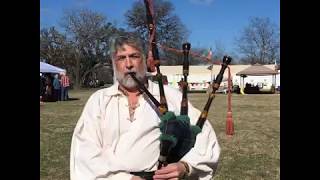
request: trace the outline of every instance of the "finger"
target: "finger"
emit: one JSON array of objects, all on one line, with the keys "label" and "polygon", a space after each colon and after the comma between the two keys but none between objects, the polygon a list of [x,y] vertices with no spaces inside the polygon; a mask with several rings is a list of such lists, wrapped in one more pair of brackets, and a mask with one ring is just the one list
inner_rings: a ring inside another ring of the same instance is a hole
[{"label": "finger", "polygon": [[152,177],[155,179],[163,179],[178,178],[179,176],[179,175],[178,171],[173,171],[173,172],[165,174],[161,174],[155,175]]},{"label": "finger", "polygon": [[163,167],[155,172],[155,174],[167,174],[173,172],[171,171],[176,171],[178,169],[177,166],[176,166],[169,164],[168,166],[164,167]]},{"label": "finger", "polygon": [[173,171],[171,168],[164,168],[160,169],[156,171],[155,172],[156,175],[161,174],[165,174],[169,173]]}]

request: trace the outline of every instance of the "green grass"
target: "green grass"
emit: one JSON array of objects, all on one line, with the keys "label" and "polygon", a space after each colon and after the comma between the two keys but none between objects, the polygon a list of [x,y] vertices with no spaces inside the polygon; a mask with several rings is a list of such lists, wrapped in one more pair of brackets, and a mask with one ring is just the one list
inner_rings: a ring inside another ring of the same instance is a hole
[{"label": "green grass", "polygon": [[[225,134],[225,129],[227,110],[227,96],[223,94],[218,94],[212,103],[208,117],[211,121],[217,135],[221,150],[220,162],[215,176],[215,180],[238,179],[243,180],[276,179],[280,179],[280,94],[250,95],[232,95],[232,112],[235,130],[235,134],[232,138],[228,138]],[[43,180],[65,180],[69,179],[69,156],[72,133],[78,119],[85,103],[89,97],[96,89],[84,90],[70,91],[71,98],[79,98],[79,100],[60,102],[56,102],[46,103],[40,106],[40,178]],[[202,110],[207,100],[207,95],[204,93],[190,93],[189,99],[197,109]]]}]

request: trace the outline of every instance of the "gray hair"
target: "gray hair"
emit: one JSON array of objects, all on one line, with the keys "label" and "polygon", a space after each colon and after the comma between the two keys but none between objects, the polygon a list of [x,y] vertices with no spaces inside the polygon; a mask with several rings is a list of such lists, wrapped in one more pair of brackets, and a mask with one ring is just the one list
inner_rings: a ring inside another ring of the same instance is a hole
[{"label": "gray hair", "polygon": [[114,84],[117,83],[116,71],[115,64],[115,56],[118,50],[125,44],[126,44],[135,48],[141,53],[142,61],[143,59],[143,65],[145,66],[145,70],[147,68],[146,66],[145,47],[143,42],[141,38],[139,38],[136,34],[132,33],[126,33],[123,35],[114,35],[114,36],[110,38],[109,43],[110,41],[110,51],[109,51],[112,62],[113,68],[113,80]]}]

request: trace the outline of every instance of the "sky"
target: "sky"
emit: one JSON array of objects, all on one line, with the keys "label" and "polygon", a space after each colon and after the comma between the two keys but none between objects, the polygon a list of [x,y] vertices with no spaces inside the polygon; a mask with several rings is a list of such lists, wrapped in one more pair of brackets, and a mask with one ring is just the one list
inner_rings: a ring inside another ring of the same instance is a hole
[{"label": "sky", "polygon": [[[174,13],[179,17],[190,33],[188,41],[190,42],[192,47],[209,48],[214,48],[217,43],[228,53],[233,53],[237,51],[235,43],[235,38],[239,37],[243,29],[248,26],[250,17],[257,17],[268,18],[280,28],[280,0],[171,0],[171,1],[175,8]],[[131,8],[134,1],[143,1],[141,0],[40,0],[40,27],[45,27],[56,26],[59,30],[59,23],[63,14],[64,10],[78,8],[87,8],[103,14],[107,17],[107,21],[111,22],[118,27],[127,28],[124,17],[124,13]]]}]

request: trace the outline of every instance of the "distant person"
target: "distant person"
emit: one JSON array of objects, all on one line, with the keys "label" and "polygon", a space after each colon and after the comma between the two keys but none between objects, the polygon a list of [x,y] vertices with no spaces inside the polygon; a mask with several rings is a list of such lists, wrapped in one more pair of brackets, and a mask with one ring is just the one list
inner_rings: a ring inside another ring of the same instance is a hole
[{"label": "distant person", "polygon": [[60,96],[61,98],[61,86],[59,78],[59,75],[57,74],[55,74],[53,82],[53,91],[54,89],[53,94],[53,96],[55,101],[59,101],[61,100]]},{"label": "distant person", "polygon": [[64,72],[60,74],[61,76],[61,101],[67,101],[69,98],[68,92],[70,84],[70,82],[69,78],[66,74],[65,72]]},{"label": "distant person", "polygon": [[42,73],[40,73],[40,101],[42,102],[44,97],[46,86],[46,79],[44,78]]},{"label": "distant person", "polygon": [[46,74],[46,82],[45,89],[45,93],[44,97],[45,101],[53,101],[53,88],[52,81],[53,81],[51,76],[50,74]]}]

